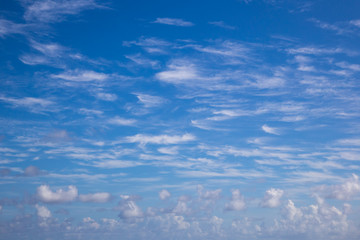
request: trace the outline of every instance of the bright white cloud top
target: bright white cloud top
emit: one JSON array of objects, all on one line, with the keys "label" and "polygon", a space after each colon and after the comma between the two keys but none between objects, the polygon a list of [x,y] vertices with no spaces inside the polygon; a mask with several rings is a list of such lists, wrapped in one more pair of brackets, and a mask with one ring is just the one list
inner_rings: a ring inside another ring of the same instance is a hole
[{"label": "bright white cloud top", "polygon": [[7,239],[140,239],[187,239],[192,240],[231,239],[360,240],[359,224],[360,174],[360,46],[360,1],[270,1],[265,0],[193,1],[167,1],[29,0],[13,1],[9,0],[0,5],[0,130],[0,238]]}]

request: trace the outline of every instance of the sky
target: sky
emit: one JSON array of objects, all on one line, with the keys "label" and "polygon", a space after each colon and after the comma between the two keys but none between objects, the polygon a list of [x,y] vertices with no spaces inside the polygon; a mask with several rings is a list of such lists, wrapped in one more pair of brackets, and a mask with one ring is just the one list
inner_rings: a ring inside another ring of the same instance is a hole
[{"label": "sky", "polygon": [[120,0],[2,0],[0,4],[0,239],[80,239],[169,240],[235,239],[354,240],[360,238],[360,74],[360,1],[352,0],[205,0]]}]

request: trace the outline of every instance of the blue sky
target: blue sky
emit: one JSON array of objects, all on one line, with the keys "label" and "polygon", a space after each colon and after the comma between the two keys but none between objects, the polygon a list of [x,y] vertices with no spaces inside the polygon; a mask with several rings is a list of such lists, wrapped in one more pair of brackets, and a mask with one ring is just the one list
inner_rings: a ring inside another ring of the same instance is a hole
[{"label": "blue sky", "polygon": [[14,1],[5,0],[0,6],[0,237],[4,239],[192,239],[360,239],[360,187],[360,110],[360,45],[360,1],[289,1],[285,0],[169,1],[24,0]]}]

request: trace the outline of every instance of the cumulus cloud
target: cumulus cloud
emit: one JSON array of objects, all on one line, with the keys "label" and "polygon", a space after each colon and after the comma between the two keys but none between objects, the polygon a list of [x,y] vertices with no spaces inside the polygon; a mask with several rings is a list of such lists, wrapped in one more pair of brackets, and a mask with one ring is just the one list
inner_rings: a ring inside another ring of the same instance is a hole
[{"label": "cumulus cloud", "polygon": [[148,144],[175,144],[182,143],[195,140],[195,136],[191,134],[175,135],[156,135],[154,136],[141,134],[137,134],[137,135],[126,137],[127,142],[133,143]]},{"label": "cumulus cloud", "polygon": [[42,218],[44,219],[49,218],[51,217],[51,213],[49,209],[44,206],[41,206],[36,204],[35,206],[37,210],[37,213],[38,217]]},{"label": "cumulus cloud", "polygon": [[326,186],[324,185],[317,188],[316,187],[316,191],[326,198],[332,199],[347,200],[351,199],[353,196],[360,193],[360,185],[359,176],[355,174],[352,174],[352,177],[347,180],[342,184],[336,185]]},{"label": "cumulus cloud", "polygon": [[269,127],[269,126],[265,124],[262,126],[262,130],[267,133],[277,135],[279,135],[279,130],[277,128]]},{"label": "cumulus cloud", "polygon": [[106,192],[98,192],[100,193],[88,194],[80,194],[79,196],[79,200],[83,202],[89,202],[102,203],[110,201],[111,197],[111,194]]},{"label": "cumulus cloud", "polygon": [[283,218],[278,220],[277,218],[274,225],[268,233],[278,237],[279,234],[291,236],[299,236],[299,234],[304,234],[304,239],[330,239],[349,239],[345,236],[349,229],[349,223],[346,212],[350,205],[344,205],[344,209],[343,211],[333,206],[328,206],[322,199],[318,199],[318,203],[309,206],[300,208],[296,207],[293,201],[289,200],[282,210]]},{"label": "cumulus cloud", "polygon": [[170,25],[186,27],[190,27],[194,25],[192,22],[191,22],[176,18],[158,18],[152,23],[156,23]]},{"label": "cumulus cloud", "polygon": [[140,219],[144,216],[143,212],[140,207],[138,207],[134,201],[130,198],[126,197],[122,197],[123,199],[119,204],[119,205],[118,209],[120,210],[119,217],[125,220],[130,221],[136,221]]},{"label": "cumulus cloud", "polygon": [[201,199],[212,200],[216,200],[220,198],[220,195],[222,191],[221,189],[211,190],[205,190],[204,192],[204,187],[202,185],[198,185],[197,190],[198,194]]},{"label": "cumulus cloud", "polygon": [[171,194],[166,190],[164,189],[159,192],[159,197],[161,200],[165,200],[171,197]]},{"label": "cumulus cloud", "polygon": [[280,199],[282,196],[284,192],[284,191],[280,189],[276,189],[272,188],[268,190],[267,190],[263,199],[260,204],[262,207],[266,207],[273,208],[278,207],[280,204]]},{"label": "cumulus cloud", "polygon": [[48,185],[42,185],[37,188],[37,196],[40,201],[47,203],[60,203],[71,202],[75,200],[78,196],[78,191],[76,187],[76,186],[71,185],[67,187],[67,191],[63,189],[58,189],[54,192],[52,191]]},{"label": "cumulus cloud", "polygon": [[238,211],[243,210],[246,206],[246,204],[243,196],[241,195],[240,190],[236,189],[231,191],[232,193],[232,197],[230,202],[225,205],[225,210],[232,211]]}]

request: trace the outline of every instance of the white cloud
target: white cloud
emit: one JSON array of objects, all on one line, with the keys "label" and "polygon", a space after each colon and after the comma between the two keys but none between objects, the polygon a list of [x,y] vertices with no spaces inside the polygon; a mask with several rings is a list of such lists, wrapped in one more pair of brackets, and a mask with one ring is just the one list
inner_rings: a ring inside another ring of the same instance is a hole
[{"label": "white cloud", "polygon": [[88,227],[89,228],[98,229],[100,228],[100,224],[98,223],[93,219],[89,217],[85,217],[87,218],[83,218],[83,222],[84,226]]},{"label": "white cloud", "polygon": [[85,82],[98,81],[102,81],[106,80],[109,76],[107,74],[95,72],[96,71],[86,70],[74,70],[70,71],[67,71],[59,74],[55,74],[49,75],[53,78],[61,79],[63,80],[77,82]]},{"label": "white cloud", "polygon": [[223,28],[233,30],[237,29],[235,28],[237,27],[233,26],[227,24],[223,21],[212,21],[214,22],[209,22],[209,24],[217,26]]},{"label": "white cloud", "polygon": [[178,26],[187,27],[193,26],[194,24],[190,22],[182,20],[183,19],[171,18],[158,18],[152,23],[156,23],[170,25]]},{"label": "white cloud", "polygon": [[8,20],[4,19],[0,19],[0,37],[5,37],[6,35],[19,34],[23,34],[25,33],[25,29],[26,25],[22,24],[17,24]]},{"label": "white cloud", "polygon": [[360,138],[351,138],[347,139],[341,139],[336,142],[342,145],[360,146]]},{"label": "white cloud", "polygon": [[360,193],[360,185],[359,176],[353,173],[351,178],[350,178],[342,184],[338,185],[334,185],[328,186],[323,185],[323,186],[316,188],[316,192],[320,193],[321,194],[326,198],[336,199],[343,200],[349,200],[355,195]]},{"label": "white cloud", "polygon": [[120,212],[119,217],[125,220],[132,221],[136,220],[137,219],[141,219],[144,215],[141,209],[137,206],[135,202],[131,200],[125,200],[121,202],[119,206]]},{"label": "white cloud", "polygon": [[246,206],[246,204],[243,196],[241,195],[240,190],[236,189],[234,190],[232,190],[232,197],[230,202],[225,205],[225,210],[232,211],[239,211],[243,210]]},{"label": "white cloud", "polygon": [[360,27],[360,19],[356,20],[351,20],[350,23],[351,24],[357,27]]},{"label": "white cloud", "polygon": [[115,94],[108,93],[98,92],[100,93],[96,93],[96,97],[99,99],[106,101],[113,101],[117,100],[117,95]]},{"label": "white cloud", "polygon": [[170,196],[171,198],[171,194],[166,190],[164,189],[159,192],[159,197],[161,200],[165,200],[169,198]]},{"label": "white cloud", "polygon": [[60,203],[71,202],[75,200],[78,196],[78,191],[76,187],[76,186],[71,185],[67,187],[68,189],[67,191],[62,189],[59,189],[54,192],[52,191],[48,185],[42,185],[37,188],[37,196],[40,201],[47,203]]},{"label": "white cloud", "polygon": [[175,147],[163,147],[158,149],[159,152],[165,154],[172,155],[176,155],[180,152],[178,152],[178,147],[174,146]]},{"label": "white cloud", "polygon": [[156,74],[156,78],[162,81],[173,84],[184,84],[188,85],[190,84],[194,84],[194,81],[198,80],[202,77],[199,75],[195,65],[191,64],[187,64],[183,62],[176,62],[168,66],[168,70],[160,72]]},{"label": "white cloud", "polygon": [[25,20],[33,22],[37,21],[42,22],[59,22],[65,20],[67,15],[77,15],[82,11],[102,7],[93,0],[62,0],[58,1],[50,0],[36,0],[31,2],[27,7],[26,5],[26,10],[24,16]]},{"label": "white cloud", "polygon": [[188,199],[186,198],[182,198],[180,197],[178,201],[176,206],[173,208],[172,212],[178,215],[183,214],[188,214],[192,211],[191,210],[187,205],[186,201],[188,201]]},{"label": "white cloud", "polygon": [[82,164],[85,165],[89,165],[95,167],[108,169],[115,168],[126,168],[133,167],[141,165],[139,162],[134,161],[116,160],[102,160],[104,161],[100,161],[94,162],[90,164]]},{"label": "white cloud", "polygon": [[279,135],[279,132],[277,128],[270,127],[265,124],[262,126],[262,130],[267,133],[277,135]]},{"label": "white cloud", "polygon": [[201,199],[212,200],[216,200],[220,198],[220,195],[222,191],[221,189],[212,190],[208,190],[204,191],[204,187],[202,185],[198,185],[197,190],[198,194]]},{"label": "white cloud", "polygon": [[136,96],[143,105],[148,108],[152,107],[156,107],[161,105],[166,101],[162,97],[154,96],[146,94],[140,93],[135,93]]},{"label": "white cloud", "polygon": [[285,206],[283,211],[287,219],[290,219],[288,220],[293,221],[302,217],[303,215],[302,211],[300,209],[296,208],[294,202],[290,200],[288,200],[288,202],[286,206]]},{"label": "white cloud", "polygon": [[127,119],[120,117],[115,117],[110,119],[109,118],[108,123],[115,125],[129,126],[133,126],[136,122],[136,120],[134,119]]},{"label": "white cloud", "polygon": [[109,193],[105,192],[98,192],[100,193],[88,194],[80,194],[79,196],[79,200],[83,202],[89,202],[102,203],[110,201],[111,197],[111,195]]},{"label": "white cloud", "polygon": [[149,135],[137,134],[138,135],[130,136],[126,137],[127,142],[133,143],[148,144],[174,144],[183,143],[195,140],[196,138],[192,134],[174,135],[157,135],[153,136]]},{"label": "white cloud", "polygon": [[276,189],[272,188],[268,190],[267,190],[263,199],[261,203],[259,204],[263,207],[267,207],[272,208],[278,207],[280,204],[280,199],[284,193],[283,190],[279,189]]},{"label": "white cloud", "polygon": [[15,107],[22,107],[26,108],[30,111],[36,113],[47,112],[51,112],[58,111],[56,107],[55,102],[52,101],[47,99],[41,98],[28,97],[20,98],[15,98],[0,96],[0,101],[3,101],[8,103],[14,106]]},{"label": "white cloud", "polygon": [[37,204],[35,206],[37,210],[37,214],[39,217],[44,219],[49,218],[51,217],[51,213],[49,209],[44,206],[41,206]]}]

